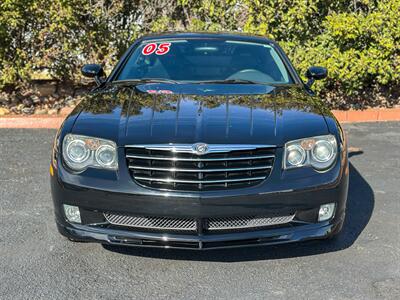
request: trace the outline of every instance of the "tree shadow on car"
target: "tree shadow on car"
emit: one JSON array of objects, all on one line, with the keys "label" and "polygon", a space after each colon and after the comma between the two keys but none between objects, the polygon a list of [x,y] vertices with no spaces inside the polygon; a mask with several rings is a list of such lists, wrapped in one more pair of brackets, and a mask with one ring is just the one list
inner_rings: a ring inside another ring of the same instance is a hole
[{"label": "tree shadow on car", "polygon": [[131,247],[127,247],[104,245],[105,249],[127,255],[149,257],[163,259],[228,262],[251,261],[308,256],[338,251],[348,248],[355,242],[370,220],[374,206],[374,194],[371,187],[354,166],[350,162],[350,169],[349,190],[344,227],[341,233],[335,238],[331,240],[319,240],[307,241],[299,243],[243,248],[238,248],[214,250],[197,251],[174,249],[166,249]]}]

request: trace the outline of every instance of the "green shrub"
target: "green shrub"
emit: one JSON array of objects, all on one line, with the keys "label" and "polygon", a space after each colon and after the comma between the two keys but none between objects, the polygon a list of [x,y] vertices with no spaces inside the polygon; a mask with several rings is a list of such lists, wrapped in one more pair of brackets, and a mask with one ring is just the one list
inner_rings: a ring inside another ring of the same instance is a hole
[{"label": "green shrub", "polygon": [[156,1],[100,0],[96,1],[76,0],[1,0],[0,5],[0,89],[15,89],[28,84],[31,80],[48,78],[79,83],[81,79],[79,69],[85,62],[101,62],[109,71],[129,45],[139,36],[146,33],[172,30],[215,31],[240,31],[267,36],[279,42],[302,75],[311,64],[328,67],[329,75],[327,80],[316,83],[315,88],[333,107],[340,108],[378,106],[390,106],[399,103],[400,91],[400,0],[356,0],[352,1],[316,0],[190,0]]}]

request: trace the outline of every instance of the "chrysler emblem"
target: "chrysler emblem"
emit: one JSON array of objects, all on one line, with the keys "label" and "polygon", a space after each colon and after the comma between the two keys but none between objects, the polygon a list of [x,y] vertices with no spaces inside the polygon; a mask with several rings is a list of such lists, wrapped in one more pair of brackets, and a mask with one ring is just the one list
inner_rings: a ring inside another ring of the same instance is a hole
[{"label": "chrysler emblem", "polygon": [[198,155],[202,155],[206,154],[209,150],[209,146],[207,144],[203,143],[196,143],[198,144],[194,144],[192,147],[193,152]]}]

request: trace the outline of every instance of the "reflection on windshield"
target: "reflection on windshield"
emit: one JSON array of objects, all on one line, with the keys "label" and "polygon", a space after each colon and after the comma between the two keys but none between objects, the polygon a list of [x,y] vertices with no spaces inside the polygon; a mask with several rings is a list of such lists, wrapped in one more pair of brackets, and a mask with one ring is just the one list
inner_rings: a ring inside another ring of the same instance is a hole
[{"label": "reflection on windshield", "polygon": [[268,44],[216,39],[196,39],[186,40],[178,39],[167,41],[161,40],[147,41],[138,46],[119,75],[117,80],[123,80],[147,78],[155,78],[194,82],[205,81],[243,81],[270,84],[289,84],[293,82],[284,64],[275,49]]}]

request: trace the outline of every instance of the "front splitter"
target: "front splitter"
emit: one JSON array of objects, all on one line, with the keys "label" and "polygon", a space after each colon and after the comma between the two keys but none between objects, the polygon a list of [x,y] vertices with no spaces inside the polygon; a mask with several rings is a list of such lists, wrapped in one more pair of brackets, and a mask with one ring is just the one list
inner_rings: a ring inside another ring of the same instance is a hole
[{"label": "front splitter", "polygon": [[145,247],[172,248],[182,249],[199,250],[245,247],[270,245],[297,242],[313,239],[323,239],[328,237],[340,229],[340,222],[332,223],[327,221],[318,223],[288,226],[283,228],[277,228],[253,231],[198,235],[194,234],[180,234],[130,231],[113,229],[87,225],[71,224],[67,226],[57,223],[60,233],[74,240],[93,242],[97,242],[105,244]]}]

